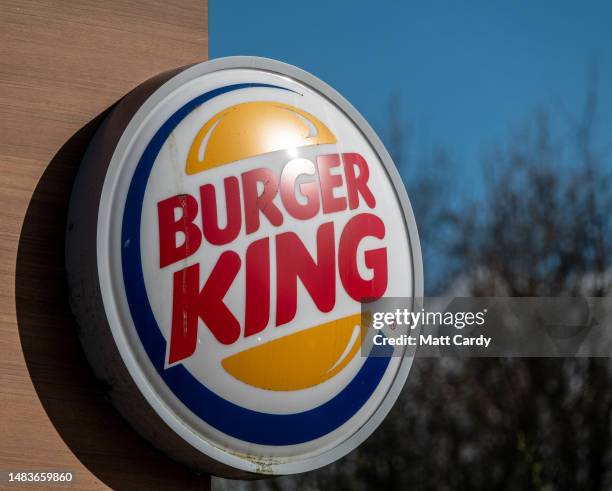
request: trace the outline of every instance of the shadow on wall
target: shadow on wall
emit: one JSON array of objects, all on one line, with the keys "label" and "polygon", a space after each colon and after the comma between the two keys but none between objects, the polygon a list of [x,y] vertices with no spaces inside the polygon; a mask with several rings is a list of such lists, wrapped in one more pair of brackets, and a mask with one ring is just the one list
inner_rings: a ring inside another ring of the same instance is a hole
[{"label": "shadow on wall", "polygon": [[[72,185],[83,155],[97,128],[108,112],[107,110],[82,128],[62,146],[48,166],[35,189],[26,214],[19,241],[16,269],[16,306],[20,340],[29,373],[38,396],[51,422],[74,454],[94,475],[114,490],[169,489],[208,489],[209,480],[170,460],[151,446],[134,431],[128,425],[105,398],[105,389],[95,378],[82,351],[77,334],[77,325],[70,310],[64,263],[64,242],[66,218]],[[74,477],[78,484],[78,474]]]}]

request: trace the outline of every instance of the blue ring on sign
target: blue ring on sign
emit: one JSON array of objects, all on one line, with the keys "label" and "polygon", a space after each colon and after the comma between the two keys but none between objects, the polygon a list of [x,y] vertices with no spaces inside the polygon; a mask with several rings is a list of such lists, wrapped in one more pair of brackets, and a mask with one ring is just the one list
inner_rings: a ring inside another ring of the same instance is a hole
[{"label": "blue ring on sign", "polygon": [[244,408],[217,395],[198,380],[181,364],[165,369],[166,342],[153,314],[146,291],[141,259],[140,234],[142,209],[146,187],[152,168],[161,149],[170,134],[182,120],[198,106],[222,94],[241,89],[261,87],[291,90],[280,86],[257,83],[244,83],[224,86],[198,96],[177,110],[159,129],[148,144],[139,161],[131,181],[124,210],[121,241],[123,278],[129,307],[138,335],[151,362],[168,387],[181,402],[203,421],[225,434],[244,441],[262,445],[294,445],[310,441],[330,433],[349,420],[368,400],[385,374],[393,351],[392,347],[374,357],[368,357],[360,370],[349,384],[333,398],[319,406],[303,412],[290,414],[271,414]]}]

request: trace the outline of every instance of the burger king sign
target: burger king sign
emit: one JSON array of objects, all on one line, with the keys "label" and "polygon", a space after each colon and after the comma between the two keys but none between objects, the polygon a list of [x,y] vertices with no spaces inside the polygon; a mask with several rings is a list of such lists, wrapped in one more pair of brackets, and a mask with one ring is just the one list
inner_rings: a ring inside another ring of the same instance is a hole
[{"label": "burger king sign", "polygon": [[330,463],[352,450],[374,430],[392,406],[408,374],[412,359],[392,350],[380,356],[369,356],[360,349],[363,330],[368,324],[361,316],[361,303],[385,296],[414,298],[422,295],[422,271],[418,238],[409,202],[396,170],[379,139],[355,109],[329,86],[299,69],[271,60],[239,57],[206,62],[151,79],[124,98],[106,118],[88,149],[73,190],[67,235],[67,262],[73,309],[78,320],[84,348],[97,376],[107,381],[114,404],[135,429],[170,456],[198,469],[232,477],[303,472]]}]

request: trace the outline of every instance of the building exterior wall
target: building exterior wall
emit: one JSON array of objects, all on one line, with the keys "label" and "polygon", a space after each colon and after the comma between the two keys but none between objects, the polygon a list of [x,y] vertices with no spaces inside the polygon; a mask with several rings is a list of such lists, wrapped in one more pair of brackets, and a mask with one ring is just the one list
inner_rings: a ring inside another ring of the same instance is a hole
[{"label": "building exterior wall", "polygon": [[78,489],[206,489],[210,482],[208,476],[198,476],[163,456],[144,441],[125,423],[104,397],[104,389],[95,380],[78,344],[77,331],[68,303],[64,270],[64,227],[70,191],[82,154],[106,110],[128,91],[159,72],[206,59],[208,43],[207,0],[114,0],[104,1],[0,0],[0,443],[0,470],[66,470],[74,473]]}]

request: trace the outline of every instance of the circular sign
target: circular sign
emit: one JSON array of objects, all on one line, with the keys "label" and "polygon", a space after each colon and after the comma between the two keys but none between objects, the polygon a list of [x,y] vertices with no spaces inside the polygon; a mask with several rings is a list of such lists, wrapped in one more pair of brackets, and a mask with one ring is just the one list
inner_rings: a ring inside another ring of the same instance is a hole
[{"label": "circular sign", "polygon": [[138,432],[170,456],[193,467],[222,475],[234,476],[296,473],[314,469],[339,459],[360,444],[386,416],[405,381],[413,359],[392,346],[384,356],[369,356],[360,350],[363,328],[360,303],[383,297],[422,297],[422,269],[417,231],[405,189],[386,150],[367,123],[349,103],[323,82],[295,67],[267,59],[237,57],[206,62],[157,77],[134,90],[108,116],[89,147],[73,191],[67,236],[67,265],[73,305],[85,351],[97,375],[108,383],[114,404]]}]

